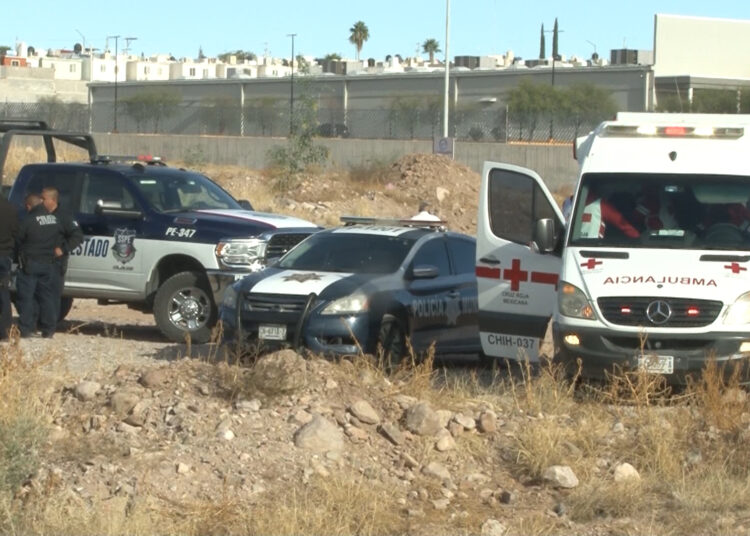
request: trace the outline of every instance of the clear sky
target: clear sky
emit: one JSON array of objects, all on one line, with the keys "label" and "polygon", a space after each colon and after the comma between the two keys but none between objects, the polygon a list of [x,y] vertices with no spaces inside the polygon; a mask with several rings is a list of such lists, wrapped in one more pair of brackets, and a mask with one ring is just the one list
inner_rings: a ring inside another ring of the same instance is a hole
[{"label": "clear sky", "polygon": [[[348,40],[350,27],[360,19],[368,26],[370,35],[361,52],[361,58],[383,58],[389,54],[413,55],[426,38],[435,38],[445,50],[445,0],[202,0],[129,0],[108,2],[84,0],[5,0],[0,21],[0,45],[14,46],[17,40],[38,48],[72,48],[76,41],[103,50],[108,35],[120,35],[119,50],[126,46],[124,37],[138,37],[130,45],[131,54],[170,53],[177,57],[196,57],[200,46],[207,57],[238,49],[281,57],[291,55],[291,40],[286,34],[295,33],[295,53],[320,57],[330,52],[354,58],[355,50]],[[450,56],[465,55],[502,54],[511,49],[517,57],[536,58],[539,54],[540,28],[551,31],[556,17],[559,23],[559,52],[566,56],[590,57],[594,50],[607,59],[612,48],[652,49],[654,13],[750,20],[750,0],[573,0],[451,0]],[[547,55],[551,54],[552,36],[546,35]],[[114,53],[114,40],[110,40],[110,48]]]}]

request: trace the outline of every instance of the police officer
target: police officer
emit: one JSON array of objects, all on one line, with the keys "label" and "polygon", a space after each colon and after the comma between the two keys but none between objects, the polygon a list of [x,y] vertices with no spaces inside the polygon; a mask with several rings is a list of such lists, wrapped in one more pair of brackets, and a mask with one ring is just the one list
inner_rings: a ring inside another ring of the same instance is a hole
[{"label": "police officer", "polygon": [[4,197],[0,195],[0,340],[7,338],[12,320],[10,293],[10,272],[15,249],[15,244],[18,233],[18,214],[15,206]]},{"label": "police officer", "polygon": [[60,305],[64,284],[64,279],[67,268],[69,254],[82,243],[84,238],[80,227],[71,214],[65,208],[59,206],[59,193],[57,189],[53,187],[45,187],[41,193],[41,197],[46,210],[51,214],[55,215],[61,227],[62,237],[61,245],[56,249],[55,254],[57,264],[60,274],[58,281],[59,285],[56,291],[57,300],[56,319],[59,319]]},{"label": "police officer", "polygon": [[19,305],[19,326],[21,337],[30,337],[34,334],[38,313],[39,326],[43,337],[51,338],[55,332],[59,299],[56,294],[59,283],[60,274],[55,255],[56,248],[61,248],[62,244],[61,228],[55,215],[48,213],[39,194],[28,194],[25,200],[27,215],[20,224],[18,235],[19,262],[20,268],[16,282]]}]

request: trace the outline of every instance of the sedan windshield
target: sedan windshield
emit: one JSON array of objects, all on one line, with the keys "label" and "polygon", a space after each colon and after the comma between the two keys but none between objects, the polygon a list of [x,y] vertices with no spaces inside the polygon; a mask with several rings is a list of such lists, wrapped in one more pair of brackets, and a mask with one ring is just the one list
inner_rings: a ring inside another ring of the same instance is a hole
[{"label": "sedan windshield", "polygon": [[138,175],[132,179],[136,186],[154,209],[161,212],[177,212],[189,210],[216,209],[238,209],[242,208],[233,197],[202,174],[179,172],[179,174],[161,175]]},{"label": "sedan windshield", "polygon": [[587,247],[598,246],[610,247],[687,249],[750,250],[750,177],[664,174],[587,174],[583,178],[572,220],[570,245]]},{"label": "sedan windshield", "polygon": [[329,271],[336,272],[385,274],[395,272],[403,262],[414,243],[414,239],[358,233],[318,233],[306,239],[281,259],[278,266],[285,269]]}]

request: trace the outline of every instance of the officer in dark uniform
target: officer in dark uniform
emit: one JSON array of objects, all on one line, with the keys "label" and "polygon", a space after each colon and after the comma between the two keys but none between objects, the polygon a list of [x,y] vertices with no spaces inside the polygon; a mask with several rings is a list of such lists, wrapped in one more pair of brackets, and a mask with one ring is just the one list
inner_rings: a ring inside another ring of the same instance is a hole
[{"label": "officer in dark uniform", "polygon": [[15,249],[15,244],[18,234],[18,214],[15,206],[4,197],[0,195],[0,340],[7,338],[12,321],[10,293],[10,272]]},{"label": "officer in dark uniform", "polygon": [[16,281],[19,306],[19,326],[21,337],[31,337],[35,331],[37,310],[39,314],[39,326],[43,337],[51,338],[55,330],[59,300],[56,293],[59,285],[60,272],[54,251],[62,245],[62,238],[61,228],[55,215],[48,213],[39,194],[28,194],[25,201],[28,214],[20,223],[18,237],[19,260],[20,268]]},{"label": "officer in dark uniform", "polygon": [[56,290],[57,302],[56,319],[59,319],[60,309],[60,303],[64,286],[64,279],[67,269],[69,254],[83,242],[84,237],[79,225],[70,212],[59,206],[59,193],[57,189],[53,187],[45,187],[40,194],[44,205],[49,213],[55,215],[61,228],[62,236],[61,246],[55,251],[55,255],[60,275],[58,280],[59,284]]}]

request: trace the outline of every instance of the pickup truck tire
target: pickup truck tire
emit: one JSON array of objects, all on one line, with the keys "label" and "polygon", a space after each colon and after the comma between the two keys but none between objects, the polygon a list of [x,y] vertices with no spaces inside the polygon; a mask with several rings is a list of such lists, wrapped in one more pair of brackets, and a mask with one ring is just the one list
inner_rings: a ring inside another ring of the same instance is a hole
[{"label": "pickup truck tire", "polygon": [[188,333],[192,342],[200,344],[208,342],[211,336],[211,330],[217,315],[217,308],[213,302],[206,277],[199,272],[186,271],[175,274],[165,281],[157,291],[154,303],[154,315],[157,326],[167,338],[174,342],[184,342]]},{"label": "pickup truck tire", "polygon": [[58,318],[58,322],[60,322],[66,318],[72,307],[74,299],[72,297],[64,296],[61,299],[59,313]]}]

